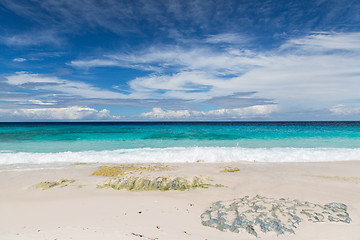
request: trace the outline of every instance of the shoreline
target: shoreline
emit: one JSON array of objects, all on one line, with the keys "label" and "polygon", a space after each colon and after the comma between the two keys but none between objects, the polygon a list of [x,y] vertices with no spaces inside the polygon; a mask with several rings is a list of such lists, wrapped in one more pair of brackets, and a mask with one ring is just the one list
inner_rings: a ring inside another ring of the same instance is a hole
[{"label": "shoreline", "polygon": [[300,147],[260,147],[250,148],[233,146],[229,147],[219,146],[193,146],[191,147],[166,147],[158,148],[154,147],[136,148],[118,148],[114,150],[69,151],[37,152],[25,152],[0,151],[0,169],[10,168],[40,166],[64,166],[76,163],[90,163],[94,164],[101,163],[106,164],[111,163],[115,164],[120,163],[126,164],[141,163],[147,164],[160,163],[193,163],[198,162],[217,163],[221,162],[226,163],[246,161],[251,162],[275,163],[280,162],[289,163],[296,162],[300,163],[313,162],[326,162],[355,161],[360,160],[360,148],[332,148],[316,147],[312,148]]},{"label": "shoreline", "polygon": [[[237,233],[222,231],[202,225],[200,216],[213,202],[230,200],[247,196],[253,197],[257,195],[275,199],[286,198],[323,204],[338,202],[346,204],[351,218],[351,223],[330,222],[319,223],[303,222],[296,229],[295,234],[277,236],[275,233],[269,232],[260,238],[266,239],[356,239],[360,234],[360,165],[360,161],[289,163],[269,163],[240,161],[242,162],[210,163],[169,163],[170,171],[155,173],[150,171],[149,175],[164,174],[184,177],[204,175],[210,179],[210,183],[225,186],[192,189],[184,191],[138,191],[116,190],[109,188],[98,189],[96,185],[105,182],[107,177],[90,175],[101,165],[120,166],[115,164],[87,164],[73,165],[59,169],[39,169],[28,171],[0,170],[0,234],[5,240],[20,239],[162,239],[257,239],[244,230]],[[34,189],[33,186],[44,181],[56,181],[60,179],[70,179],[76,181],[65,186],[57,186],[47,190]],[[220,172],[227,167],[238,168],[237,172]]]}]

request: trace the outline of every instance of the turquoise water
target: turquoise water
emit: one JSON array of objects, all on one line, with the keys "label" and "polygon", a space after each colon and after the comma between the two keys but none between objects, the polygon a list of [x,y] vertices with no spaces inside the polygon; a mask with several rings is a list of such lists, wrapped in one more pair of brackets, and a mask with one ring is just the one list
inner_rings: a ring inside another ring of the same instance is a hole
[{"label": "turquoise water", "polygon": [[95,150],[95,151],[140,148],[191,147],[195,146],[208,147],[232,147],[255,148],[289,147],[302,148],[360,148],[360,124],[352,123],[336,122],[327,124],[313,123],[304,124],[286,123],[255,123],[251,124],[231,123],[186,124],[134,123],[130,124],[100,123],[94,123],[38,124],[0,124],[0,151],[23,152],[53,152],[74,151],[72,152]]},{"label": "turquoise water", "polygon": [[[216,122],[212,123],[0,123],[0,163],[10,164],[9,159],[13,159],[18,163],[20,156],[24,158],[23,163],[35,158],[51,161],[55,153],[59,158],[55,161],[72,161],[75,156],[79,158],[89,157],[89,150],[94,155],[98,154],[99,161],[108,161],[110,153],[112,162],[117,158],[123,161],[125,156],[129,159],[141,159],[140,155],[147,159],[153,153],[153,161],[165,154],[172,158],[179,156],[185,152],[196,151],[197,155],[202,150],[204,155],[211,152],[213,155],[220,154],[223,159],[228,157],[232,160],[238,160],[234,155],[238,155],[240,161],[250,155],[263,160],[272,159],[278,153],[296,154],[297,158],[301,159],[305,153],[311,157],[311,153],[322,151],[326,159],[326,153],[333,155],[340,152],[343,159],[346,150],[354,158],[360,158],[357,154],[360,148],[360,122],[241,122],[237,123],[231,122]],[[170,152],[175,149],[181,152]],[[187,159],[177,159],[182,162]]]}]

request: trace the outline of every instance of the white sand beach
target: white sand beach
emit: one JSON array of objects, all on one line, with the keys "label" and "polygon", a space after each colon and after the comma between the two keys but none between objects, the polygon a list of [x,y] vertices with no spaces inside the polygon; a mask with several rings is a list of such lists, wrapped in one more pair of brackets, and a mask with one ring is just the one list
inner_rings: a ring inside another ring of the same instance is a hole
[{"label": "white sand beach", "polygon": [[[4,170],[0,172],[0,240],[25,240],[102,239],[106,240],[121,239],[165,239],[169,240],[184,239],[208,240],[219,239],[257,239],[242,228],[238,233],[227,231],[222,231],[202,224],[201,216],[215,201],[226,201],[238,198],[260,196],[271,199],[285,199],[305,201],[322,205],[333,202],[346,204],[351,222],[318,222],[302,221],[295,230],[295,234],[287,233],[279,236],[274,232],[260,233],[261,239],[287,239],[302,240],[315,239],[320,240],[359,239],[360,233],[360,162],[355,161],[347,162],[297,163],[269,163],[247,162],[221,163],[194,163],[170,164],[170,170],[148,174],[160,174],[182,176],[207,176],[212,186],[181,191],[176,190],[164,191],[139,191],[117,190],[110,188],[97,188],[97,184],[105,182],[108,177],[90,175],[97,170],[97,164],[79,164],[60,169],[22,170]],[[56,181],[60,179],[76,180],[61,186],[57,186],[44,190],[32,187],[42,181]],[[239,168],[238,172],[221,172],[226,167]],[[216,188],[215,184],[224,185]]]}]

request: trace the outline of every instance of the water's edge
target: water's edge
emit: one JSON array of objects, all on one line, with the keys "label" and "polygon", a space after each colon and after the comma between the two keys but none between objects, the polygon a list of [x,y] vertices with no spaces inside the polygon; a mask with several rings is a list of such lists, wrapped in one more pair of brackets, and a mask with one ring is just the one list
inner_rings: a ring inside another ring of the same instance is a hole
[{"label": "water's edge", "polygon": [[253,161],[262,162],[319,162],[342,161],[360,160],[360,148],[355,149],[337,148],[255,148],[219,147],[192,147],[188,148],[180,147],[174,148],[151,148],[123,149],[111,151],[94,151],[72,152],[46,153],[35,153],[21,152],[17,153],[11,152],[0,152],[0,168],[18,168],[22,166],[31,165],[71,163],[174,163],[197,162],[209,162],[207,163],[222,162]]}]

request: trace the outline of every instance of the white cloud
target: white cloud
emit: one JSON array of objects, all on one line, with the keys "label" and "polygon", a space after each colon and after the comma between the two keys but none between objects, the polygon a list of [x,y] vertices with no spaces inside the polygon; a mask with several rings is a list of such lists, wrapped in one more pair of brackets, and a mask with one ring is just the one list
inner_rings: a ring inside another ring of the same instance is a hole
[{"label": "white cloud", "polygon": [[[153,99],[163,103],[168,99],[176,99],[186,101],[190,107],[193,103],[205,102],[211,99],[232,95],[239,92],[250,92],[255,93],[247,99],[266,99],[273,103],[278,103],[280,109],[294,112],[306,109],[331,109],[333,116],[343,114],[350,111],[348,107],[340,107],[335,105],[342,102],[356,102],[359,97],[360,84],[359,80],[360,72],[360,33],[315,33],[301,38],[290,39],[276,49],[269,51],[256,52],[255,50],[244,49],[235,44],[224,48],[214,48],[212,44],[194,45],[186,47],[182,46],[156,46],[129,54],[110,54],[97,59],[71,61],[69,65],[83,68],[115,66],[151,71],[148,75],[136,78],[128,82],[127,94],[123,94],[114,90],[105,90],[84,82],[72,81],[49,75],[21,72],[5,77],[6,83],[17,87],[46,92],[81,98],[129,100],[139,101],[146,99]],[[148,113],[144,113],[143,117],[158,119],[165,118],[204,118],[219,117],[223,118],[257,116],[267,115],[251,113],[250,109],[237,108],[241,105],[240,99],[234,99],[234,103],[229,106],[221,106],[214,104],[207,104],[221,109],[204,112],[185,110],[173,110],[178,108],[155,104],[151,105],[171,110],[166,111],[160,108]],[[214,35],[206,39],[218,43],[235,41],[237,35]],[[52,103],[39,98],[39,102],[32,102],[31,104],[43,105]],[[72,103],[80,105],[92,105],[87,103]],[[247,105],[261,104],[253,102]],[[357,111],[355,106],[351,111]]]},{"label": "white cloud", "polygon": [[77,81],[72,81],[59,78],[54,76],[50,76],[41,74],[33,74],[25,72],[17,72],[16,74],[4,77],[6,78],[8,84],[32,89],[33,90],[44,90],[52,92],[60,92],[66,95],[73,96],[78,96],[86,98],[100,98],[105,99],[122,98],[126,98],[126,95],[113,91],[106,90],[98,88],[86,83]]},{"label": "white cloud", "polygon": [[159,108],[153,108],[153,110],[152,112],[142,113],[141,116],[152,119],[162,119],[181,118],[187,118],[191,116],[191,114],[189,110],[178,110],[176,111],[172,110],[164,111],[163,109]]},{"label": "white cloud", "polygon": [[16,62],[24,62],[28,60],[24,58],[23,58],[15,58],[11,61]]},{"label": "white cloud", "polygon": [[0,37],[0,42],[4,43],[5,45],[12,46],[16,46],[20,47],[25,46],[37,46],[45,44],[49,44],[59,46],[62,42],[63,44],[63,39],[56,34],[55,31],[33,31],[35,32],[30,32],[17,35],[8,36],[4,36]]},{"label": "white cloud", "polygon": [[274,112],[278,111],[278,107],[275,105],[256,105],[254,106],[241,108],[229,109],[219,109],[207,111],[201,111],[179,110],[164,110],[160,108],[153,108],[152,112],[142,113],[140,116],[151,119],[189,119],[187,120],[196,119],[243,119],[250,118],[265,117]]},{"label": "white cloud", "polygon": [[211,44],[224,43],[239,44],[243,44],[249,41],[248,38],[236,33],[222,33],[224,34],[211,35],[204,40],[204,42],[211,43]]},{"label": "white cloud", "polygon": [[11,85],[21,85],[29,83],[47,83],[51,84],[55,83],[62,84],[66,82],[65,80],[60,79],[56,77],[47,76],[39,74],[32,74],[25,72],[21,71],[23,72],[16,72],[16,74],[14,75],[6,76],[5,78],[7,79],[7,83]]},{"label": "white cloud", "polygon": [[100,119],[98,120],[115,119],[119,119],[119,117],[117,116],[110,115],[110,112],[106,109],[99,111],[93,108],[76,106],[70,106],[72,107],[56,108],[43,108],[21,109],[16,109],[12,110],[8,109],[0,109],[0,118],[12,119],[23,120],[78,120],[89,119],[93,120]]},{"label": "white cloud", "polygon": [[113,60],[97,59],[92,59],[94,60],[86,60],[72,61],[67,65],[69,65],[80,68],[88,68],[106,66],[119,66],[119,64],[118,62]]},{"label": "white cloud", "polygon": [[52,105],[56,104],[56,101],[49,101],[45,102],[40,100],[35,99],[31,99],[29,100],[24,104],[29,104],[27,103],[38,105]]},{"label": "white cloud", "polygon": [[331,108],[330,109],[331,113],[335,115],[360,115],[360,104],[356,105],[344,105],[340,104],[335,106]]},{"label": "white cloud", "polygon": [[297,47],[302,51],[306,50],[307,52],[314,53],[328,51],[339,50],[360,51],[360,32],[342,33],[338,33],[334,32],[332,33],[322,32],[318,32],[320,33],[315,33],[305,37],[297,39],[291,39],[282,45],[281,49],[292,48]]},{"label": "white cloud", "polygon": [[[273,99],[281,105],[290,108],[301,106],[305,108],[319,108],[328,107],[342,101],[358,98],[360,86],[359,78],[360,72],[360,33],[314,33],[301,38],[290,39],[278,48],[270,51],[256,51],[247,49],[243,49],[236,45],[222,49],[216,49],[209,46],[195,45],[190,48],[166,46],[157,46],[131,54],[115,54],[106,56],[97,60],[90,60],[87,65],[95,67],[98,60],[104,67],[107,60],[113,65],[146,70],[153,69],[153,73],[147,76],[136,78],[129,82],[133,96],[141,98],[151,97],[174,98],[202,101],[215,97],[230,95],[236,92],[257,92],[258,97]],[[230,41],[233,36],[215,35],[211,38],[217,42],[226,40]],[[71,61],[72,66],[86,65],[85,61]],[[208,90],[203,90],[206,85]]]},{"label": "white cloud", "polygon": [[221,116],[231,116],[235,117],[246,118],[260,116],[266,116],[278,110],[278,106],[274,105],[257,105],[249,107],[232,109],[218,109],[203,113],[206,115]]},{"label": "white cloud", "polygon": [[254,62],[250,56],[254,56],[252,52],[248,50],[235,50],[230,48],[225,51],[216,51],[209,47],[195,46],[191,48],[185,48],[174,46],[161,46],[148,47],[148,49],[129,54],[111,54],[103,56],[103,58],[86,60],[75,60],[70,62],[69,65],[76,67],[88,68],[91,67],[118,66],[132,68],[147,71],[162,72],[167,69],[178,71],[200,70],[209,71],[217,74],[223,71],[228,71],[237,73],[248,69],[248,67],[258,63],[258,61]]}]

